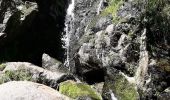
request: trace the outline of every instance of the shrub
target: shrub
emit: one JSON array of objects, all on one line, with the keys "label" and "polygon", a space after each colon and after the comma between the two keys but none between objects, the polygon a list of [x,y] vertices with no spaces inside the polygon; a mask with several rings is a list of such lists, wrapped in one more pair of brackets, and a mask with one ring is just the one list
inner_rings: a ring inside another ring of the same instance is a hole
[{"label": "shrub", "polygon": [[170,33],[170,20],[169,22],[170,18],[170,2],[167,0],[148,0],[144,3],[146,3],[144,12],[143,12],[141,17],[142,23],[143,26],[147,28],[148,32],[147,35],[148,39],[148,43],[150,43],[152,45],[158,46],[158,45],[160,46],[161,44],[165,44],[165,42],[168,38],[170,36],[169,31]]}]

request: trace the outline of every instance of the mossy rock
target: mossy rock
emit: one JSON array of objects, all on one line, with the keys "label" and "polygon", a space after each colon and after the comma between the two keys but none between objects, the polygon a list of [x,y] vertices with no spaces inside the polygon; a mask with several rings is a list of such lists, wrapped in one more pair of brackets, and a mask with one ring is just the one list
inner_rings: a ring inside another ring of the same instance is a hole
[{"label": "mossy rock", "polygon": [[159,68],[161,69],[159,70],[162,70],[166,72],[170,73],[170,63],[168,59],[159,59],[157,63]]},{"label": "mossy rock", "polygon": [[111,14],[113,18],[113,23],[116,23],[120,21],[121,20],[117,15],[117,13],[120,7],[123,3],[123,0],[109,0],[109,6],[102,11],[101,15],[103,16],[107,16]]},{"label": "mossy rock", "polygon": [[60,83],[59,90],[59,92],[74,99],[78,98],[79,97],[87,97],[85,96],[92,98],[94,100],[102,100],[102,98],[100,94],[96,92],[92,87],[91,89],[91,86],[81,83],[77,83],[72,81],[65,81],[67,82]]},{"label": "mossy rock", "polygon": [[17,71],[7,71],[0,76],[0,84],[1,84],[11,81],[31,81],[32,80],[32,76],[28,71],[24,70],[19,70]]},{"label": "mossy rock", "polygon": [[6,65],[4,64],[0,64],[0,71],[3,71],[5,69]]},{"label": "mossy rock", "polygon": [[125,20],[126,19],[121,18],[121,20],[117,15],[117,13],[119,9],[123,3],[123,0],[109,0],[108,2],[109,6],[104,9],[101,13],[102,14],[97,15],[92,19],[87,28],[87,30],[90,29],[95,26],[99,19],[102,18],[107,17],[105,16],[110,16],[111,14],[112,18],[112,22],[115,23],[121,22]]},{"label": "mossy rock", "polygon": [[104,87],[103,94],[106,99],[108,100],[112,97],[108,97],[111,95],[106,93],[110,93],[110,91],[114,93],[114,94],[118,100],[138,100],[139,98],[139,96],[136,87],[135,89],[135,85],[128,82],[123,76],[119,75],[116,76],[115,74],[115,78],[114,76],[113,81],[109,80],[108,82],[105,82]]}]

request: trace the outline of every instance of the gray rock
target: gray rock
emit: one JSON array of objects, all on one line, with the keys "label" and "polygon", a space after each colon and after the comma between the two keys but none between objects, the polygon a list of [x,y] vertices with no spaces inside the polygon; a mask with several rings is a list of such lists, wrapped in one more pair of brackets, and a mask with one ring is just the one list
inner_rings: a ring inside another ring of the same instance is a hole
[{"label": "gray rock", "polygon": [[106,34],[107,32],[110,36],[114,31],[114,25],[112,24],[110,25],[108,25],[105,31],[106,31]]},{"label": "gray rock", "polygon": [[55,90],[51,88],[41,84],[31,82],[23,81],[18,81],[20,82],[12,81],[14,82],[10,82],[0,85],[0,91],[1,91],[0,95],[0,99],[3,100],[71,100],[70,98],[61,94]]},{"label": "gray rock", "polygon": [[163,91],[163,92],[158,95],[158,100],[168,100],[170,97],[170,87],[168,87],[168,88]]},{"label": "gray rock", "polygon": [[108,25],[112,24],[112,17],[110,16],[105,16],[107,17],[102,17],[97,19],[95,26],[92,27],[92,31],[94,27],[95,30],[97,30],[93,32],[97,32],[96,31],[104,30]]},{"label": "gray rock", "polygon": [[[42,56],[42,67],[48,69],[48,67],[56,66],[57,69],[62,63],[54,58],[50,57],[49,55],[44,53]],[[53,70],[55,69],[51,69],[51,71]],[[49,69],[50,69],[50,68],[49,67]]]},{"label": "gray rock", "polygon": [[[6,75],[6,72],[15,72],[13,73],[17,72],[20,77],[20,74],[24,74],[23,75],[28,73],[28,75],[26,76],[30,77],[30,80],[36,82],[44,84],[54,88],[57,88],[58,84],[61,82],[68,80],[75,80],[74,76],[67,73],[57,72],[53,72],[42,68],[34,65],[30,63],[22,62],[8,62],[10,63],[6,63],[2,65],[6,66],[4,70],[3,69],[3,74]],[[15,77],[14,75],[13,77]],[[15,76],[17,77],[19,76]],[[18,80],[20,80],[19,78]]]},{"label": "gray rock", "polygon": [[126,20],[127,21],[131,21],[135,20],[140,16],[141,12],[141,9],[143,8],[137,8],[136,5],[133,0],[131,1],[129,0],[128,2],[124,2],[124,3],[120,8],[118,11],[118,14],[117,15],[122,18]]},{"label": "gray rock", "polygon": [[[99,7],[101,1],[99,0],[85,0],[87,1],[81,0],[73,0],[74,2],[74,6],[75,4],[73,12],[74,14],[74,18],[68,17],[66,21],[66,25],[68,30],[67,31],[67,35],[66,33],[67,37],[69,33],[69,47],[67,47],[68,51],[67,59],[69,66],[73,67],[72,68],[72,72],[76,71],[75,70],[75,64],[74,66],[75,61],[73,60],[69,60],[72,59],[73,59],[77,50],[78,49],[74,46],[78,46],[76,45],[75,45],[84,34],[86,34],[87,28],[88,30],[90,26],[94,26],[89,24],[94,20],[96,24],[96,18],[97,20],[96,16],[98,11],[98,7]],[[100,10],[102,10],[101,8]]]},{"label": "gray rock", "polygon": [[3,26],[1,27],[0,28],[0,32],[3,32],[5,29],[7,25],[6,25],[11,16],[18,11],[22,13],[20,17],[20,20],[23,21],[27,15],[29,15],[32,11],[37,9],[37,4],[33,2],[26,2],[24,3],[20,0],[13,0],[6,2],[8,1],[2,0],[2,2],[0,2],[0,6],[1,10],[0,11],[1,15],[0,16],[0,26]]},{"label": "gray rock", "polygon": [[3,72],[8,71],[14,71],[18,70],[23,69],[27,70],[34,74],[33,76],[38,77],[38,75],[42,74],[40,75],[45,76],[50,79],[58,79],[63,75],[65,74],[63,73],[58,73],[60,72],[57,73],[49,71],[34,65],[30,63],[22,62],[10,62],[5,64],[6,66],[4,70],[3,71]]},{"label": "gray rock", "polygon": [[97,83],[93,85],[95,89],[96,89],[98,93],[102,94],[104,83],[105,82],[100,82],[102,83]]},{"label": "gray rock", "polygon": [[62,72],[69,73],[68,68],[67,70],[66,66],[64,66],[61,62],[56,59],[51,57],[47,54],[44,53],[42,57],[42,67],[45,69],[49,70],[53,72]]}]

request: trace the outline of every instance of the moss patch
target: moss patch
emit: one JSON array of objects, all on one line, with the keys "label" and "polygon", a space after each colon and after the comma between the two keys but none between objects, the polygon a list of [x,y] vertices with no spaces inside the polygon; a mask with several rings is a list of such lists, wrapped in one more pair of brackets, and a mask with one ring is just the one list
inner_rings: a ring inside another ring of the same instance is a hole
[{"label": "moss patch", "polygon": [[123,79],[119,79],[115,82],[114,89],[115,87],[115,92],[118,96],[119,94],[122,100],[137,100],[136,96],[137,98],[137,92],[134,87],[133,85],[128,83],[127,80]]},{"label": "moss patch", "polygon": [[106,16],[111,14],[113,17],[113,21],[114,23],[119,22],[120,19],[119,18],[117,15],[117,12],[122,4],[123,4],[123,0],[109,0],[109,6],[105,9],[103,10],[101,14],[102,16]]},{"label": "moss patch", "polygon": [[90,97],[94,100],[102,100],[102,98],[99,93],[98,93],[88,85],[81,83],[76,83],[72,81],[68,81],[61,83],[59,88],[59,92],[72,98],[75,99],[79,97],[89,96]]},{"label": "moss patch", "polygon": [[135,86],[134,84],[130,84],[123,76],[120,75],[116,76],[115,76],[113,80],[114,81],[105,82],[104,89],[109,92],[110,89],[115,95],[118,99],[119,100],[138,100],[139,95],[138,94],[137,89],[136,91]]},{"label": "moss patch", "polygon": [[104,9],[101,13],[101,14],[95,16],[91,21],[88,27],[86,28],[89,29],[95,26],[98,20],[99,19],[107,16],[112,15],[113,19],[112,18],[113,23],[117,23],[121,21],[121,22],[125,20],[121,18],[121,19],[117,16],[117,12],[122,4],[123,4],[123,0],[110,0],[108,1],[109,5],[109,6]]},{"label": "moss patch", "polygon": [[0,64],[0,71],[3,71],[5,69],[6,65],[4,64]]},{"label": "moss patch", "polygon": [[31,81],[32,77],[32,76],[28,71],[24,70],[19,70],[17,71],[6,71],[0,78],[0,84],[5,83],[9,81],[15,81],[13,80],[18,81],[26,81],[24,80],[29,81]]}]

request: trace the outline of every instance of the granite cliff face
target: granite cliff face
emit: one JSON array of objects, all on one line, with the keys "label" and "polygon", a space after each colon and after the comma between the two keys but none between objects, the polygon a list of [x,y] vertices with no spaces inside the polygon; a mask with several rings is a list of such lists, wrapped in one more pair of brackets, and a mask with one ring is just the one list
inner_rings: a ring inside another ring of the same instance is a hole
[{"label": "granite cliff face", "polygon": [[[0,76],[4,76],[0,79],[0,83],[16,80],[23,80],[22,74],[26,80],[44,84],[58,90],[61,93],[70,97],[71,98],[81,100],[102,100],[167,100],[170,96],[170,47],[169,30],[170,22],[170,2],[167,0],[7,0],[0,0],[0,62],[2,62],[0,69]],[[33,65],[23,62],[30,62],[39,66],[32,67]],[[14,62],[16,61],[21,61],[18,63]],[[93,86],[92,89],[89,85]]]},{"label": "granite cliff face", "polygon": [[119,100],[154,99],[160,99],[162,94],[167,95],[164,90],[169,87],[169,74],[168,70],[170,62],[169,55],[169,51],[170,39],[168,38],[170,35],[167,27],[169,27],[169,20],[168,9],[169,5],[168,1],[153,0],[149,1],[145,0],[141,1],[135,0],[100,0],[94,1],[88,0],[84,1],[78,0],[74,0],[74,9],[72,13],[73,17],[66,19],[66,25],[71,30],[67,30],[67,34],[69,43],[67,50],[68,50],[68,54],[67,63],[70,68],[72,72],[83,78],[83,80],[91,84],[98,82],[105,82],[103,90],[103,98],[106,99],[111,100],[112,92]]}]

